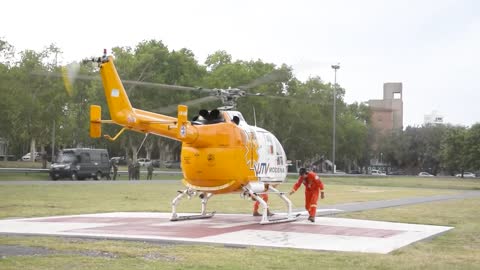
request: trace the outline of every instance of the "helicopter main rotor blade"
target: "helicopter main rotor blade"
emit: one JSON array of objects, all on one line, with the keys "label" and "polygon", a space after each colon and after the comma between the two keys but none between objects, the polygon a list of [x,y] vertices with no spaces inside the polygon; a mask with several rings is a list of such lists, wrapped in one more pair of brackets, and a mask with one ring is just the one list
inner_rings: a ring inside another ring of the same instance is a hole
[{"label": "helicopter main rotor blade", "polygon": [[[210,89],[206,89],[199,87],[191,87],[172,85],[157,83],[139,81],[129,80],[122,80],[122,83],[130,85],[135,85],[148,87],[165,89],[169,90],[182,91],[186,91],[202,93],[210,93],[215,90]],[[76,80],[82,80],[101,81],[101,78],[98,76],[87,75],[81,74],[76,74],[75,77]],[[65,76],[63,74],[53,73],[46,73],[34,72],[33,75],[50,76],[59,77],[61,78]]]},{"label": "helicopter main rotor blade", "polygon": [[166,89],[178,91],[193,91],[203,93],[209,93],[213,90],[208,89],[204,89],[199,87],[198,88],[194,87],[190,87],[173,85],[164,84],[147,82],[138,81],[126,80],[122,80],[122,82],[126,84],[144,86],[149,87]]},{"label": "helicopter main rotor blade", "polygon": [[287,75],[286,71],[282,70],[275,70],[261,77],[256,79],[249,83],[245,85],[237,87],[240,89],[245,90],[246,90],[260,85],[278,81],[287,80]]},{"label": "helicopter main rotor blade", "polygon": [[[188,101],[184,102],[180,102],[179,104],[189,106],[199,105],[200,104],[209,102],[219,100],[219,97],[215,96],[207,96],[205,97],[204,97]],[[164,107],[158,110],[160,113],[164,113],[166,114],[171,113],[176,111],[178,105],[170,105],[166,107]]]}]

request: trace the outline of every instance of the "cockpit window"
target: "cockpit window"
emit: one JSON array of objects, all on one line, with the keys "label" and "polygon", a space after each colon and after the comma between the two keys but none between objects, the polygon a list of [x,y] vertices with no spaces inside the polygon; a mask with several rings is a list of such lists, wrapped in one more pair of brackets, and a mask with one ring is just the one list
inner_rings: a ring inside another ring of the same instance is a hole
[{"label": "cockpit window", "polygon": [[272,136],[273,142],[274,140],[275,145],[277,160],[277,165],[285,165],[285,161],[286,162],[283,157],[284,156],[284,152],[282,147],[280,143],[276,137]]}]

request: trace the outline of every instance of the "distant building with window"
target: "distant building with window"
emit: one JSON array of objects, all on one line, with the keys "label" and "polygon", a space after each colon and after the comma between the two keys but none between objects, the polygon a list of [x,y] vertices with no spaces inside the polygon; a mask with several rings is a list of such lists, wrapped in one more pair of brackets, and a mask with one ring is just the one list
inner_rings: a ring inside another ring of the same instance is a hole
[{"label": "distant building with window", "polygon": [[385,133],[389,131],[396,130],[403,130],[403,107],[402,92],[403,88],[402,83],[384,83],[383,88],[383,99],[377,100],[370,100],[367,102],[370,108],[371,112],[371,123],[374,128],[381,133]]},{"label": "distant building with window", "polygon": [[399,131],[403,130],[403,105],[402,94],[403,88],[402,83],[384,83],[383,88],[383,99],[373,100],[369,100],[367,103],[369,106],[371,114],[370,122],[374,130],[373,139],[373,143],[371,147],[373,154],[370,158],[370,166],[368,170],[376,169],[387,172],[390,171],[390,166],[383,160],[383,154],[378,151],[379,142],[383,135],[387,135],[393,131],[397,130]]},{"label": "distant building with window", "polygon": [[432,113],[424,116],[424,125],[439,125],[444,124],[444,116],[443,116],[436,111],[432,111]]}]

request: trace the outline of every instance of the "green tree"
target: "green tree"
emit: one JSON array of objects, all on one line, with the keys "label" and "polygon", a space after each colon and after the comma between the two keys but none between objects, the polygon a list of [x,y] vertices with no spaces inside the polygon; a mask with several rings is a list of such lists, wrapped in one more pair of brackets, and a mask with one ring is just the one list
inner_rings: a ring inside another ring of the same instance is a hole
[{"label": "green tree", "polygon": [[466,155],[467,151],[466,142],[467,129],[464,127],[453,127],[448,129],[442,142],[441,151],[441,161],[444,168],[451,174],[459,171],[463,174],[465,170],[467,164],[466,163],[467,160]]},{"label": "green tree", "polygon": [[46,144],[50,142],[50,135],[52,131],[51,120],[55,119],[61,109],[62,98],[58,95],[58,85],[52,79],[42,76],[37,76],[31,75],[37,73],[44,73],[52,67],[45,63],[46,59],[51,56],[53,45],[45,50],[39,53],[29,50],[22,52],[20,61],[10,69],[10,73],[15,79],[10,81],[9,90],[16,94],[9,102],[16,108],[16,112],[12,112],[9,117],[12,122],[20,127],[15,131],[18,141],[28,142],[30,151],[33,152],[38,150],[37,144],[43,149]]},{"label": "green tree", "polygon": [[205,62],[206,65],[209,70],[212,71],[225,64],[231,64],[232,58],[230,54],[223,50],[219,50],[208,56]]},{"label": "green tree", "polygon": [[466,167],[470,170],[479,172],[480,168],[480,122],[470,127],[466,135],[465,141],[465,145],[466,161],[465,159]]}]

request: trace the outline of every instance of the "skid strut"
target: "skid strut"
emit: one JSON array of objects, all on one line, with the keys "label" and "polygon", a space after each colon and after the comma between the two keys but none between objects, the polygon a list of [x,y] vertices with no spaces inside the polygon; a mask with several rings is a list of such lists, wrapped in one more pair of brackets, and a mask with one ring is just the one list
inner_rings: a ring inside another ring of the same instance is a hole
[{"label": "skid strut", "polygon": [[173,199],[172,204],[172,216],[170,220],[173,221],[177,221],[197,219],[201,219],[210,218],[214,216],[215,212],[207,213],[206,208],[207,203],[210,197],[214,196],[213,195],[212,193],[207,193],[203,192],[199,194],[199,198],[202,200],[201,203],[201,213],[197,215],[192,215],[178,216],[176,209],[176,207],[181,199],[186,196],[190,199],[198,193],[195,190],[191,189],[187,189],[183,191],[179,191],[179,194]]},{"label": "skid strut", "polygon": [[287,215],[282,217],[269,218],[268,213],[268,204],[258,195],[262,193],[256,193],[251,190],[248,186],[244,186],[243,188],[246,193],[255,200],[259,202],[263,209],[262,217],[260,223],[263,225],[277,223],[291,222],[296,221],[299,215],[297,214],[294,215],[292,212],[292,204],[290,200],[285,196],[284,192],[281,192],[273,187],[269,186],[267,191],[263,193],[269,193],[268,191],[270,191],[275,194],[276,194],[286,203],[287,207]]}]

